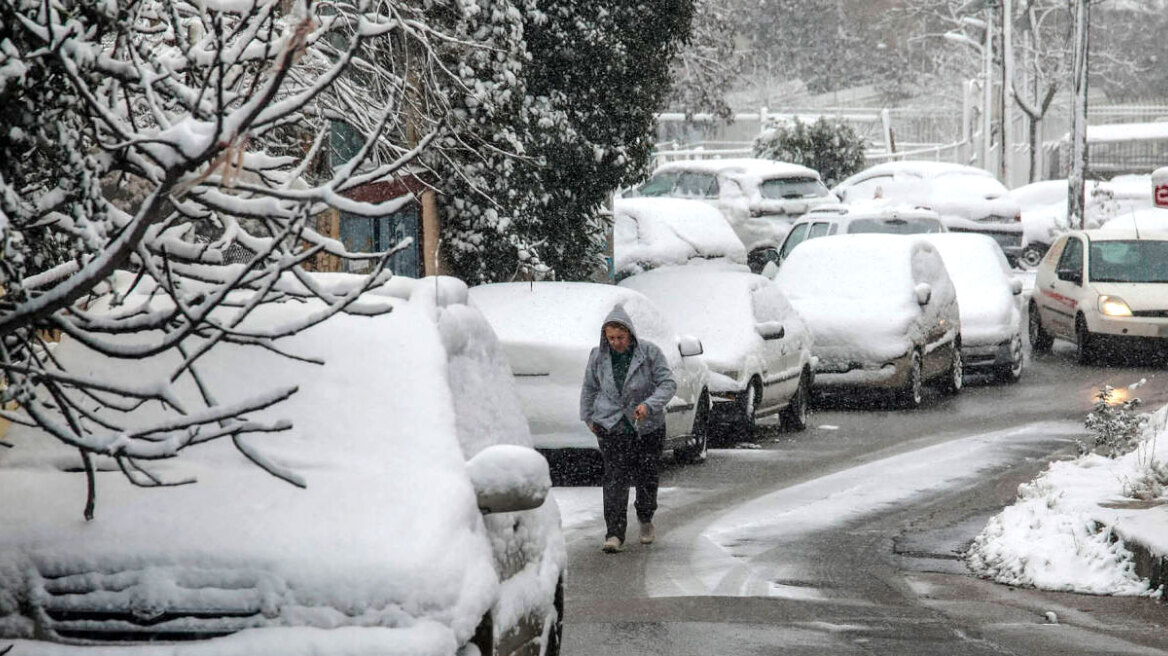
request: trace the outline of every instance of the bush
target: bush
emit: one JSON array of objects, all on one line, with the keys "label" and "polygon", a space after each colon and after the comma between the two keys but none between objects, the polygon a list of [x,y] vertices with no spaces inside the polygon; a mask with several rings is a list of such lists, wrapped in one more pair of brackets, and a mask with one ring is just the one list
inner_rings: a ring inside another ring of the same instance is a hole
[{"label": "bush", "polygon": [[866,167],[865,140],[850,126],[841,122],[829,122],[821,116],[815,123],[807,124],[796,118],[790,125],[780,125],[765,132],[754,141],[753,151],[756,157],[799,164],[817,170],[827,185],[832,186]]},{"label": "bush", "polygon": [[1111,386],[1106,385],[1097,392],[1095,406],[1085,419],[1085,426],[1092,434],[1092,443],[1088,445],[1080,444],[1080,451],[1087,453],[1097,453],[1112,458],[1130,452],[1138,446],[1147,416],[1135,413],[1141,401],[1137,398],[1117,403],[1113,402],[1114,390]]}]

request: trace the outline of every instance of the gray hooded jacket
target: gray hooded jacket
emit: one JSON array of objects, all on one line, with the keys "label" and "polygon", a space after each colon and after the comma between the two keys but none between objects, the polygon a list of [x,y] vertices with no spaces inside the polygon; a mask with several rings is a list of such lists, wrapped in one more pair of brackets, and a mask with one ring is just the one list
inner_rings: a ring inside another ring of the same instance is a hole
[{"label": "gray hooded jacket", "polygon": [[622,306],[618,305],[609,313],[604,323],[617,322],[628,328],[634,345],[633,356],[622,388],[619,392],[614,379],[609,346],[601,328],[600,343],[590,354],[581,391],[580,412],[581,421],[594,423],[607,430],[615,429],[623,414],[634,425],[634,411],[637,405],[644,403],[649,411],[638,427],[639,433],[646,434],[665,426],[665,406],[675,393],[677,386],[666,358],[660,348],[651,342],[639,340],[629,316]]}]

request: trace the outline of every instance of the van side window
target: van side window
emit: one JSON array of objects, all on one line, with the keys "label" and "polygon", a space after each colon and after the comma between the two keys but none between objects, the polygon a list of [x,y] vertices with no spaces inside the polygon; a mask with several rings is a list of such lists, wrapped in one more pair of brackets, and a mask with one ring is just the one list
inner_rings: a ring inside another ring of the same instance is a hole
[{"label": "van side window", "polygon": [[830,224],[823,222],[815,222],[808,231],[807,237],[808,239],[825,236],[827,235]]},{"label": "van side window", "polygon": [[780,253],[780,260],[785,259],[798,244],[805,239],[809,224],[803,223],[795,226],[790,232],[783,244]]}]

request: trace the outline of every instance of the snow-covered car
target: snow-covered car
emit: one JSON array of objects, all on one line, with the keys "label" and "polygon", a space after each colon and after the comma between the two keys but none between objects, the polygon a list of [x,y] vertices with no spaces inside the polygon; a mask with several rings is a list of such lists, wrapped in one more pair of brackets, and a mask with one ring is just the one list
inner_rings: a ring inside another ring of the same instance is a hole
[{"label": "snow-covered car", "polygon": [[770,279],[750,272],[708,270],[689,267],[669,267],[625,278],[621,285],[641,292],[652,301],[678,329],[701,339],[704,350],[703,358],[710,368],[709,390],[713,400],[712,417],[715,422],[732,426],[748,437],[753,433],[756,417],[779,413],[784,429],[803,430],[806,426],[807,405],[815,367],[811,349],[812,338],[802,319]]},{"label": "snow-covered car", "polygon": [[960,314],[962,359],[965,372],[980,371],[991,373],[998,381],[1013,383],[1020,378],[1024,365],[1022,345],[1021,306],[1022,282],[1014,277],[1000,249],[990,237],[976,234],[949,233],[921,236],[937,247],[956,290]]},{"label": "snow-covered car", "polygon": [[898,204],[908,204],[931,209],[937,212],[950,231],[977,232],[987,234],[996,240],[1010,262],[1020,256],[1023,229],[1019,205],[1009,194],[1007,188],[990,173],[975,167],[945,162],[907,160],[881,163],[851,176],[831,190],[844,203],[879,201]]},{"label": "snow-covered car", "polygon": [[[1013,189],[1009,193],[1019,204],[1024,234],[1019,263],[1031,269],[1037,266],[1054,240],[1071,229],[1067,218],[1068,184],[1066,178],[1036,182]],[[1120,175],[1106,181],[1090,180],[1084,182],[1084,228],[1093,229],[1109,225],[1115,220],[1130,229],[1133,216],[1149,214],[1154,217],[1161,212],[1154,210],[1151,175]],[[1168,209],[1163,214],[1168,217]]]},{"label": "snow-covered car", "polygon": [[814,337],[813,354],[818,358],[814,379],[815,389],[827,391],[866,388],[891,390],[902,405],[915,408],[922,402],[922,384],[936,380],[945,391],[956,394],[964,385],[960,343],[961,326],[956,292],[938,250],[925,240],[911,236],[876,234],[831,236],[808,241],[792,251],[779,270],[775,282],[807,324]]},{"label": "snow-covered car", "polygon": [[1056,240],[1036,270],[1035,289],[1029,308],[1029,333],[1032,349],[1039,353],[1049,351],[1054,337],[1074,342],[1080,363],[1090,363],[1113,346],[1143,342],[1161,348],[1168,346],[1168,232],[1153,233],[1116,230],[1072,231]]},{"label": "snow-covered car", "polygon": [[700,462],[706,460],[710,401],[708,389],[709,369],[700,357],[704,345],[695,336],[681,335],[653,304],[639,292],[618,286],[592,282],[491,283],[470,288],[471,302],[482,311],[494,329],[507,356],[536,448],[547,453],[583,450],[598,452],[596,436],[579,419],[580,393],[589,353],[600,344],[603,322],[614,306],[622,305],[632,321],[637,337],[654,343],[664,352],[677,384],[675,395],[667,404],[665,450],[672,450],[676,459],[683,462]]},{"label": "snow-covered car", "polygon": [[616,280],[661,266],[709,263],[724,263],[734,265],[746,265],[745,247],[720,212],[709,204],[693,200],[670,198],[629,198],[616,200],[613,207],[614,227],[614,264]]},{"label": "snow-covered car", "polygon": [[[294,385],[300,389],[287,402],[247,414],[248,424],[262,431],[219,439],[183,452],[179,458],[138,463],[164,483],[198,482],[150,490],[148,475],[131,467],[124,475],[112,457],[95,455],[96,519],[85,523],[86,477],[79,452],[34,428],[15,424],[7,434],[11,449],[0,449],[0,475],[6,500],[0,509],[0,645],[14,645],[13,654],[116,654],[128,656],[255,654],[558,654],[566,549],[545,459],[530,447],[530,437],[504,357],[484,317],[466,303],[466,285],[445,277],[415,282],[396,279],[385,293],[412,297],[362,295],[359,304],[392,306],[392,313],[372,317],[341,314],[276,343],[296,360],[263,348],[221,344],[199,361],[200,379],[226,403]],[[171,369],[144,361],[108,361],[66,337],[53,352],[76,376],[111,375],[148,385]],[[324,304],[315,301],[258,308],[238,329],[259,331],[312,317]],[[195,382],[183,377],[175,400],[192,413],[207,412]],[[132,409],[131,424],[185,416],[149,402]],[[302,479],[303,490],[247,462],[257,458]],[[101,436],[101,417],[77,418]],[[127,347],[145,337],[121,335]]]},{"label": "snow-covered car", "polygon": [[[709,203],[721,211],[744,245],[749,256],[759,249],[777,248],[786,234],[792,221],[812,208],[835,201],[816,170],[799,165],[763,159],[740,158],[715,160],[691,160],[672,162],[657,168],[646,182],[631,193],[638,197],[671,197],[695,199]],[[751,260],[762,265],[756,257]]]},{"label": "snow-covered car", "polygon": [[868,207],[858,205],[829,205],[810,211],[795,222],[774,259],[779,264],[800,243],[809,239],[838,234],[860,234],[873,233],[896,234],[922,234],[948,232],[938,214],[931,210],[906,206],[888,206]]}]

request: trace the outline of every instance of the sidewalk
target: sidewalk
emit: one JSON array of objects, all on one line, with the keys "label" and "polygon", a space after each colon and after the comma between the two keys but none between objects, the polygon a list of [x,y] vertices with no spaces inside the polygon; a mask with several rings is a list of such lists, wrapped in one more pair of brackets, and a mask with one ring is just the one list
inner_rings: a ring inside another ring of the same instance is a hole
[{"label": "sidewalk", "polygon": [[1168,576],[1168,405],[1150,415],[1141,444],[1136,450],[1115,459],[1093,454],[1054,463],[1033,482],[1020,486],[1018,500],[989,521],[968,551],[967,560],[973,571],[1004,584],[1095,594],[1161,596]]}]

